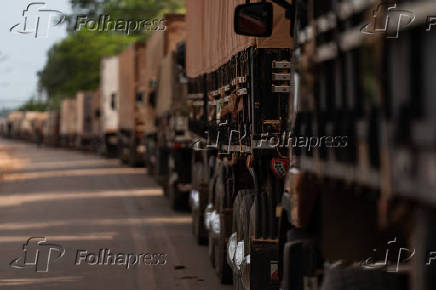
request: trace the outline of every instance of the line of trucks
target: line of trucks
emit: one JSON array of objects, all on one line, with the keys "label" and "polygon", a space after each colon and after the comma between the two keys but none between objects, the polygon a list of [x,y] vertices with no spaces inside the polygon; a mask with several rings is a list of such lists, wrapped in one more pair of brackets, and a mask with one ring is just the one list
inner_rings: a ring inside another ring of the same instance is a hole
[{"label": "line of trucks", "polygon": [[[436,210],[436,107],[434,71],[436,64],[436,35],[423,29],[428,15],[436,14],[436,3],[432,1],[401,1],[381,4],[376,1],[300,0],[243,1],[186,0],[186,15],[166,15],[167,31],[154,33],[146,44],[135,44],[119,55],[104,59],[101,64],[101,86],[98,92],[79,92],[75,99],[64,99],[60,112],[13,112],[0,126],[3,136],[37,138],[33,130],[39,127],[47,144],[90,148],[102,154],[116,156],[133,166],[145,166],[163,188],[173,209],[188,205],[192,211],[192,232],[198,244],[208,244],[210,262],[222,283],[233,283],[234,289],[339,290],[407,289],[428,290],[436,289]],[[401,25],[401,15],[396,23],[392,13],[413,11],[414,19],[407,25]],[[386,37],[385,31],[398,28],[396,38]]]}]

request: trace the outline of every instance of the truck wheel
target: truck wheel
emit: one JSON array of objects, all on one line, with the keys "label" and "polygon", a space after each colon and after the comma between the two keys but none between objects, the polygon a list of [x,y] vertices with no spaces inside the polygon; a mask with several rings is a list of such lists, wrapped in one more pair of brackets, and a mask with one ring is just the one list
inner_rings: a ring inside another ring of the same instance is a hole
[{"label": "truck wheel", "polygon": [[191,203],[192,213],[192,232],[194,236],[197,243],[200,244],[206,244],[207,242],[202,235],[205,231],[204,225],[204,221],[202,213],[204,209],[204,196],[205,190],[207,193],[207,188],[202,182],[202,177],[204,174],[204,164],[201,162],[194,162],[192,169],[192,182],[193,190],[198,190],[198,201],[195,202],[197,204]]},{"label": "truck wheel", "polygon": [[[236,241],[239,242],[241,237],[242,237],[241,230],[240,215],[240,211],[238,210],[240,205],[240,195],[238,194],[235,198],[233,205],[233,210],[232,229],[232,233],[236,233]],[[228,263],[231,268],[232,268],[233,272],[233,289],[238,290],[242,289],[240,283],[240,278],[239,273],[236,268],[235,261],[234,257],[233,260],[228,259]]]},{"label": "truck wheel", "polygon": [[200,214],[199,210],[195,209],[197,210],[192,210],[192,232],[196,242],[199,245],[206,245],[207,243],[207,239],[205,239],[201,234],[202,229],[203,231],[204,224],[204,220]]},{"label": "truck wheel", "polygon": [[128,165],[133,168],[138,167],[139,164],[137,160],[136,159],[136,148],[130,148],[129,151]]},{"label": "truck wheel", "polygon": [[212,235],[211,229],[209,232],[208,250],[209,257],[212,267],[215,268],[215,241]]},{"label": "truck wheel", "polygon": [[[195,238],[196,241],[199,242],[200,226],[200,213],[199,215],[200,207],[200,201],[198,201],[198,204],[194,204],[194,202],[191,198],[192,228],[192,233]],[[194,162],[192,168],[192,189],[200,191],[199,174],[200,170],[202,170],[202,163],[200,162]]]},{"label": "truck wheel", "polygon": [[[232,223],[233,227],[233,232],[237,232],[237,239],[238,243],[242,242],[244,245],[243,259],[250,254],[250,211],[253,203],[254,197],[254,190],[240,190],[236,198],[235,199],[233,211],[233,219]],[[250,274],[249,270],[250,266],[244,262],[240,265],[239,269],[236,263],[236,259],[235,257],[233,268],[233,277],[234,289],[242,290],[249,289]]]},{"label": "truck wheel", "polygon": [[325,269],[322,288],[326,290],[342,290],[357,289],[362,290],[385,289],[405,290],[409,288],[408,276],[404,274],[386,272],[386,270],[378,269],[374,269],[370,270],[356,267],[338,267],[330,266]]},{"label": "truck wheel", "polygon": [[220,229],[219,234],[216,238],[215,245],[215,261],[216,271],[221,283],[229,284],[232,280],[232,273],[231,269],[227,264],[226,259],[227,255],[226,251],[227,247],[226,241],[230,235],[229,227],[231,227],[231,209],[226,207],[228,172],[228,166],[223,166],[218,169],[216,182],[215,187],[215,209],[219,215],[220,221]]},{"label": "truck wheel", "polygon": [[[209,228],[209,240],[208,247],[209,257],[213,267],[215,268],[215,239],[212,228]],[[215,175],[209,187],[209,203],[214,202],[215,198],[215,191],[217,179],[217,176]],[[218,161],[216,166],[220,166],[217,164],[221,164]]]},{"label": "truck wheel", "polygon": [[[222,166],[222,162],[221,161],[217,159],[213,170],[213,174],[212,183],[209,184],[209,195],[208,202],[213,204],[214,209],[216,212],[217,206],[218,205],[214,204],[216,201],[216,185],[218,181],[219,174],[218,174],[221,170]],[[213,267],[215,268],[215,249],[216,239],[212,229],[211,227],[209,230],[209,257]]]},{"label": "truck wheel", "polygon": [[179,197],[179,195],[176,188],[176,183],[172,184],[170,184],[168,189],[169,201],[171,209],[176,210],[178,210],[180,207],[178,195]]},{"label": "truck wheel", "polygon": [[130,152],[129,148],[125,146],[125,145],[122,141],[119,148],[120,148],[120,157],[122,164],[128,165],[128,155],[126,154],[128,150]]},{"label": "truck wheel", "polygon": [[[232,282],[232,270],[229,266],[226,261],[227,255],[227,249],[226,236],[222,229],[221,233],[216,241],[215,250],[215,266],[216,272],[221,283],[226,284],[231,284]],[[225,219],[221,219],[222,222]]]},{"label": "truck wheel", "polygon": [[[169,174],[168,182],[164,182],[166,185],[162,186],[168,188],[168,194],[170,206],[173,210],[181,210],[188,206],[187,204],[187,200],[184,199],[184,194],[177,188],[178,184],[177,180],[171,182],[171,178],[174,173],[174,168],[169,168],[168,174]],[[170,158],[172,158],[171,155]]]}]

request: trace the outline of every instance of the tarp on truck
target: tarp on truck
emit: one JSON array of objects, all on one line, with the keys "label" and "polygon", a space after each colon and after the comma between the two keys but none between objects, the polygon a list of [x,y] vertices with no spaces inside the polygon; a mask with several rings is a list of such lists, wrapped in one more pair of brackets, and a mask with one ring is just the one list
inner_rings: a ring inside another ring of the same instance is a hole
[{"label": "tarp on truck", "polygon": [[25,112],[24,113],[24,117],[20,127],[20,133],[21,137],[28,138],[26,139],[31,140],[38,134],[42,134],[42,130],[44,121],[46,120],[48,116],[48,112],[31,111],[27,111]]},{"label": "tarp on truck", "polygon": [[159,78],[160,65],[165,56],[170,52],[175,50],[178,43],[185,40],[186,36],[186,32],[185,15],[181,14],[167,14],[162,17],[165,19],[166,31],[155,31],[147,42],[146,57],[146,69],[145,82],[146,86],[145,95],[145,105],[146,103],[145,112],[146,117],[145,124],[145,131],[149,134],[155,131],[154,123],[155,111],[155,107],[157,104],[157,82]]},{"label": "tarp on truck", "polygon": [[8,130],[10,129],[11,131],[7,133],[10,133],[12,137],[17,137],[20,135],[21,125],[24,119],[25,113],[21,111],[13,111],[15,112],[11,112],[8,116],[8,123],[10,127],[9,126]]},{"label": "tarp on truck", "polygon": [[26,111],[24,117],[23,121],[21,125],[21,129],[22,133],[26,135],[26,137],[30,137],[32,133],[33,129],[33,126],[35,121],[38,117],[40,113],[41,112],[31,111]]},{"label": "tarp on truck", "polygon": [[173,54],[169,53],[164,59],[161,64],[159,82],[158,93],[157,98],[156,113],[158,116],[170,110],[171,105],[173,98],[174,88],[173,84],[175,81],[174,76],[174,72],[175,68],[174,67]]},{"label": "tarp on truck", "polygon": [[146,65],[145,54],[146,48],[145,44],[139,43],[134,43],[132,45],[119,55],[119,97],[118,116],[120,129],[125,129],[132,130],[137,129],[138,124],[142,127],[144,116],[139,112],[142,112],[144,89],[145,91],[145,72],[144,72]]},{"label": "tarp on truck", "polygon": [[187,73],[188,77],[196,77],[202,74],[211,72],[217,69],[231,59],[233,55],[251,46],[255,46],[261,48],[291,48],[293,44],[290,34],[290,21],[284,17],[285,10],[276,4],[273,4],[274,9],[273,30],[272,36],[267,38],[256,38],[237,35],[233,28],[235,7],[240,4],[244,4],[246,0],[228,0],[224,1],[208,0],[187,0]]},{"label": "tarp on truck", "polygon": [[167,54],[161,64],[159,78],[157,101],[156,110],[156,115],[161,116],[166,113],[170,111],[175,110],[179,108],[181,104],[186,104],[186,100],[184,98],[187,93],[187,88],[186,84],[182,83],[178,80],[179,75],[179,70],[177,66],[176,60],[176,56],[175,52]]},{"label": "tarp on truck", "polygon": [[119,125],[120,129],[134,129],[135,99],[135,45],[132,45],[124,51],[119,55],[119,97],[120,101],[118,105],[118,113]]},{"label": "tarp on truck", "polygon": [[47,118],[43,126],[43,132],[44,138],[53,136],[57,136],[59,132],[59,113],[55,111],[48,111],[47,114]]},{"label": "tarp on truck", "polygon": [[72,135],[77,133],[77,117],[76,100],[74,99],[66,99],[62,101],[61,106],[60,129],[60,134],[63,135]]}]

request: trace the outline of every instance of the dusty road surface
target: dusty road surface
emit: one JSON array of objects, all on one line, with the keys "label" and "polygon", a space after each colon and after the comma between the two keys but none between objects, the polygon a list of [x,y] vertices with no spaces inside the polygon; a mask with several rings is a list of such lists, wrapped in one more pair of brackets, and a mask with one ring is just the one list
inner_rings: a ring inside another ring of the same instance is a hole
[{"label": "dusty road surface", "polygon": [[231,289],[231,286],[220,285],[208,260],[206,247],[197,246],[192,238],[190,224],[190,213],[175,213],[168,208],[168,204],[160,189],[145,173],[145,169],[133,169],[121,166],[117,160],[109,160],[86,153],[52,148],[38,148],[34,145],[6,140],[0,140],[0,152],[11,157],[15,165],[3,172],[0,183],[0,289],[73,289],[120,289],[124,290],[145,289]]}]

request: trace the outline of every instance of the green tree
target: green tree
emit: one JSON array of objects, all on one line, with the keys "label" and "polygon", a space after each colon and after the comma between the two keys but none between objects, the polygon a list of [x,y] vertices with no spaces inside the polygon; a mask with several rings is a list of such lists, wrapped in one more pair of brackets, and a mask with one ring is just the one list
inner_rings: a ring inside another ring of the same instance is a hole
[{"label": "green tree", "polygon": [[[109,15],[113,19],[118,19],[127,20],[131,19],[136,20],[147,20],[159,17],[166,13],[185,13],[185,0],[70,0],[74,12],[68,18],[69,25],[68,26],[70,31],[73,31],[76,25],[78,15],[86,15],[91,19],[98,19],[98,15]],[[149,33],[145,33],[137,30],[135,35],[145,39]]]},{"label": "green tree", "polygon": [[133,19],[145,20],[161,16],[165,13],[176,12],[184,12],[184,0],[70,0],[74,12],[68,17],[69,23],[69,36],[53,46],[48,53],[48,59],[44,67],[38,74],[38,90],[47,92],[49,100],[56,100],[56,104],[63,98],[75,95],[78,90],[93,90],[99,87],[100,67],[100,60],[105,57],[118,54],[130,44],[137,41],[146,41],[147,33],[139,32],[131,37],[120,32],[94,32],[86,30],[74,31],[77,15],[86,15],[90,18],[97,19],[100,14],[110,15],[112,19],[120,19],[124,20]]},{"label": "green tree", "polygon": [[36,100],[33,96],[31,99],[26,102],[26,103],[19,107],[19,111],[46,111],[48,107],[48,103],[46,101]]},{"label": "green tree", "polygon": [[93,90],[99,87],[100,67],[100,62],[103,57],[114,55],[119,53],[131,43],[135,41],[135,38],[119,34],[112,34],[87,31],[79,31],[71,34],[66,38],[52,47],[48,53],[48,60],[42,71],[38,72],[40,90],[45,90],[50,98],[57,96],[73,96],[78,90]]}]

